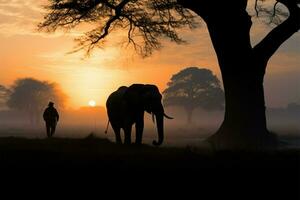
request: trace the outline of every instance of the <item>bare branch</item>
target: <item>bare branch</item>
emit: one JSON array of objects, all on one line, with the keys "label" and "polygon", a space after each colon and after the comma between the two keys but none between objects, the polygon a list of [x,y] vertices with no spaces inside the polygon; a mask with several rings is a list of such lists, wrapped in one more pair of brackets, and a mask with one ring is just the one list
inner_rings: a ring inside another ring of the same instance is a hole
[{"label": "bare branch", "polygon": [[133,45],[136,50],[143,56],[148,56],[156,49],[161,48],[160,38],[168,38],[173,42],[180,43],[184,42],[177,33],[177,29],[184,27],[195,28],[197,24],[194,19],[195,16],[188,10],[179,5],[176,0],[157,0],[155,1],[141,0],[57,0],[50,0],[50,4],[47,8],[49,12],[45,17],[44,22],[39,25],[39,29],[51,32],[61,28],[68,30],[75,27],[83,22],[89,23],[100,24],[94,29],[88,32],[84,36],[77,39],[78,45],[74,52],[84,49],[89,53],[96,47],[102,46],[105,38],[114,30],[121,29],[127,30],[128,43]]},{"label": "bare branch", "polygon": [[258,44],[254,47],[254,51],[255,55],[257,55],[259,59],[264,60],[262,61],[267,62],[270,58],[284,42],[300,29],[300,9],[297,4],[297,0],[291,0],[293,1],[285,0],[279,0],[277,1],[285,5],[288,9],[290,13],[288,19],[287,19],[282,23],[275,28]]},{"label": "bare branch", "polygon": [[[280,24],[284,21],[289,17],[289,12],[284,5],[285,4],[280,4],[280,1],[276,1],[273,5],[267,0],[255,0],[255,4],[254,8],[256,13],[256,17],[260,17],[261,18],[266,19],[266,23],[269,25],[274,25],[276,26]],[[286,1],[296,2],[300,0],[298,0],[288,0]]]}]

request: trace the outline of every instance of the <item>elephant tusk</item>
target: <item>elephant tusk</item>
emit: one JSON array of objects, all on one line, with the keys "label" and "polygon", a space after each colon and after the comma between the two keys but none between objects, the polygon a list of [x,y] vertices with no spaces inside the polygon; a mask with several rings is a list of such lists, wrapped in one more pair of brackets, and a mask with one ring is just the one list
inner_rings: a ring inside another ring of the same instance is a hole
[{"label": "elephant tusk", "polygon": [[152,120],[155,125],[155,117],[153,111],[152,113]]},{"label": "elephant tusk", "polygon": [[105,132],[106,135],[108,132],[110,121],[108,120],[107,126]]},{"label": "elephant tusk", "polygon": [[175,119],[169,116],[164,113],[164,117],[166,117],[168,119]]}]

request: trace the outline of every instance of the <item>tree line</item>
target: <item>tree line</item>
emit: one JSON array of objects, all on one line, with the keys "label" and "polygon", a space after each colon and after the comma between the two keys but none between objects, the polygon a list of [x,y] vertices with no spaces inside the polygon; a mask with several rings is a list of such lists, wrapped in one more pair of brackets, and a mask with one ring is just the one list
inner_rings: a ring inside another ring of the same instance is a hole
[{"label": "tree line", "polygon": [[[177,73],[172,76],[169,83],[168,82],[167,87],[163,92],[163,102],[164,106],[179,106],[185,109],[187,116],[187,123],[190,123],[192,119],[192,114],[195,109],[199,107],[208,111],[215,110],[224,110],[224,93],[221,87],[220,81],[208,68],[188,67]],[[41,113],[49,101],[54,101],[58,106],[58,108],[65,108],[66,106],[67,95],[62,90],[58,84],[46,81],[42,81],[31,78],[23,78],[15,81],[12,86],[6,87],[0,84],[0,106],[26,113],[31,124],[36,124],[41,117]]]}]

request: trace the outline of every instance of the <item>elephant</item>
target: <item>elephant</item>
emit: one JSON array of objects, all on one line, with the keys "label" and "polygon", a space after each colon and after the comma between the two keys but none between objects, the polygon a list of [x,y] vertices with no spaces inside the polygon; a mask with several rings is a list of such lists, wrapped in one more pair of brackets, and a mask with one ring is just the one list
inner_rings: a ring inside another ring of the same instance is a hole
[{"label": "elephant", "polygon": [[124,141],[125,144],[131,144],[131,135],[132,125],[135,124],[136,133],[136,137],[135,144],[142,144],[143,131],[144,127],[144,111],[152,115],[153,122],[156,118],[157,129],[158,135],[158,141],[154,140],[153,143],[154,146],[158,146],[162,144],[164,139],[164,117],[170,119],[174,119],[165,114],[163,106],[161,102],[162,96],[159,91],[159,89],[154,85],[134,84],[129,87],[122,86],[108,97],[106,104],[107,112],[109,120],[115,134],[116,143],[122,144],[120,132],[122,128],[125,136]]}]

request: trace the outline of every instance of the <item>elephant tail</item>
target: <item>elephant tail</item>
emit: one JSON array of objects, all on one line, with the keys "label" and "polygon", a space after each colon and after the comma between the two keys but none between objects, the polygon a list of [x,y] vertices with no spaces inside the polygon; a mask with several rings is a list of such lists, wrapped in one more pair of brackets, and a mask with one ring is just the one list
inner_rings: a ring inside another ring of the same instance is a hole
[{"label": "elephant tail", "polygon": [[108,120],[107,126],[105,132],[106,135],[108,132],[110,121]]}]

